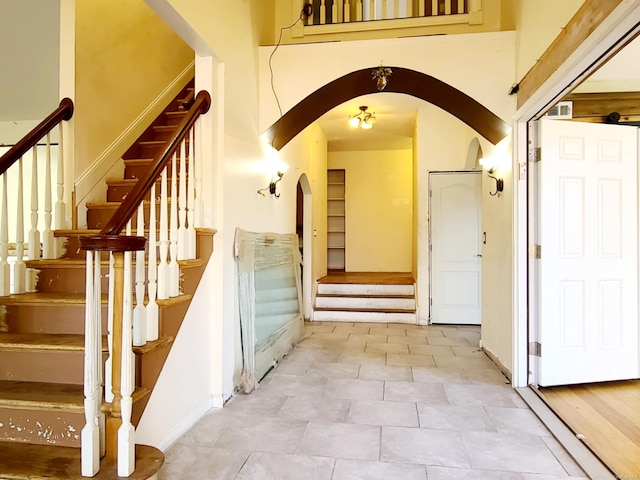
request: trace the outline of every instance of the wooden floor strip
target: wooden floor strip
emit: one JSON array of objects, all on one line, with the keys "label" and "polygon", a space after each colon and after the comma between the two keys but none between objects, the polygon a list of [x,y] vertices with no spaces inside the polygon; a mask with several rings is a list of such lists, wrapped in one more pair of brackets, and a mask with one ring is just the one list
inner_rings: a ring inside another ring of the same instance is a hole
[{"label": "wooden floor strip", "polygon": [[597,455],[621,478],[633,478],[640,475],[640,381],[623,381],[595,384],[539,388],[540,392],[548,404],[576,435],[584,436],[583,442]]}]

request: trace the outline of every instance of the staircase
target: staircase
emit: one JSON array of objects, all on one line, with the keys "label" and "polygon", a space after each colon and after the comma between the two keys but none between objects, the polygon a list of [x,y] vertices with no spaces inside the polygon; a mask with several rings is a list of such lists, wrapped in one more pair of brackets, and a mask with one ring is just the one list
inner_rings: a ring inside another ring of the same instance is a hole
[{"label": "staircase", "polygon": [[417,323],[416,312],[415,285],[412,276],[407,274],[347,273],[329,275],[318,282],[313,319],[319,321],[368,322],[379,323]]},{"label": "staircase", "polygon": [[[26,261],[27,267],[38,272],[36,291],[32,293],[14,294],[0,298],[0,479],[82,478],[80,464],[80,434],[85,423],[84,390],[85,254],[79,247],[82,236],[98,233],[111,217],[158,151],[164,147],[168,137],[185,115],[193,98],[193,85],[188,85],[143,134],[124,156],[124,179],[108,179],[106,202],[87,203],[87,230],[57,230],[54,235],[65,242],[64,254],[58,259]],[[137,427],[213,249],[213,230],[196,229],[196,259],[178,262],[181,275],[180,295],[164,300],[157,300],[159,311],[159,338],[134,349],[136,379],[131,422]],[[155,475],[163,463],[163,454],[155,448],[138,445],[136,449],[136,471],[128,478],[145,479]],[[101,299],[102,319],[102,358],[107,359],[107,293]],[[115,462],[104,457],[97,478],[116,478]],[[105,253],[101,266],[102,292],[108,292],[108,266]],[[102,404],[102,410],[109,409],[109,404]]]}]

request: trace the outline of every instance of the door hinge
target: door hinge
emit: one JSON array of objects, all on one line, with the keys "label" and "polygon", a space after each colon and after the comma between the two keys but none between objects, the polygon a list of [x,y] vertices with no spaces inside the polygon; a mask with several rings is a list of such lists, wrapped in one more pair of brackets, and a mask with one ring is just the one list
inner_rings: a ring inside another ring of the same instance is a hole
[{"label": "door hinge", "polygon": [[529,257],[533,259],[540,259],[541,257],[541,245],[535,244],[534,245],[530,245],[529,252]]},{"label": "door hinge", "polygon": [[529,342],[529,355],[535,356],[537,357],[541,357],[541,344],[538,342]]},{"label": "door hinge", "polygon": [[540,162],[541,160],[541,147],[536,147],[533,149],[531,161],[534,162]]}]

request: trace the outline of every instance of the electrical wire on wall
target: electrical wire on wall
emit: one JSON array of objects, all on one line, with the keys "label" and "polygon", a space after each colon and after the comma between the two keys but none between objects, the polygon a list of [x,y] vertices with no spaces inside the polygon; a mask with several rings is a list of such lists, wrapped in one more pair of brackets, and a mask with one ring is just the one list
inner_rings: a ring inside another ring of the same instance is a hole
[{"label": "electrical wire on wall", "polygon": [[[270,55],[268,63],[270,74],[270,83],[272,91],[278,107],[279,114],[279,118],[282,119],[283,113],[275,87],[274,82],[274,73],[272,64],[272,60],[281,43],[283,31],[288,30],[296,26],[300,22],[311,16],[313,12],[313,8],[310,3],[306,3],[300,12],[299,16],[294,23],[288,26],[280,28],[279,37],[274,49]],[[275,133],[272,142],[272,148],[275,138]]]}]

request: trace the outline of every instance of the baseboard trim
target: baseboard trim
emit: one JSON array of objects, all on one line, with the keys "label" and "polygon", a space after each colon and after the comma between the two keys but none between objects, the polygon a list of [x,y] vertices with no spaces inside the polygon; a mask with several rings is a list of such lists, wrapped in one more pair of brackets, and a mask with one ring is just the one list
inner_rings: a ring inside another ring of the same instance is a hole
[{"label": "baseboard trim", "polygon": [[104,181],[109,171],[113,169],[126,151],[162,111],[165,107],[180,91],[194,75],[195,59],[180,73],[114,141],[103,152],[75,181],[76,201],[77,205],[86,203],[90,194],[97,184]]},{"label": "baseboard trim", "polygon": [[609,470],[573,433],[532,389],[528,387],[520,387],[514,389],[551,432],[558,441],[567,451],[574,460],[590,478],[600,480],[613,480],[617,478]]},{"label": "baseboard trim", "polygon": [[482,345],[482,341],[480,341],[480,347],[483,351],[500,370],[502,374],[506,376],[511,383],[512,379],[512,375],[510,370],[504,366],[504,365],[493,353],[488,350]]},{"label": "baseboard trim", "polygon": [[181,420],[158,442],[154,442],[154,446],[164,452],[165,452],[183,435],[189,430],[211,410],[214,408],[214,399],[211,397],[199,405]]}]

